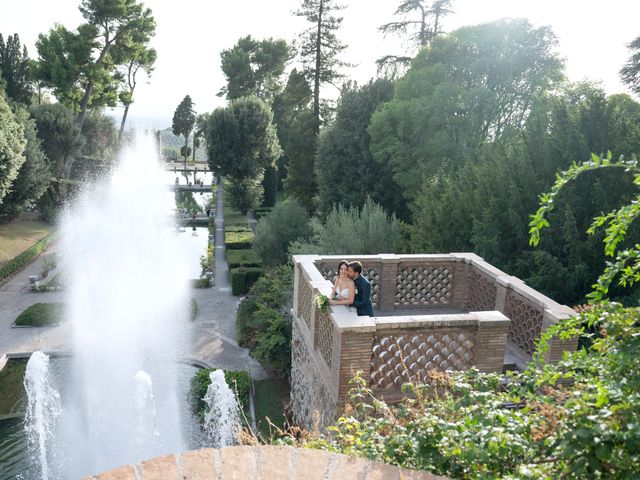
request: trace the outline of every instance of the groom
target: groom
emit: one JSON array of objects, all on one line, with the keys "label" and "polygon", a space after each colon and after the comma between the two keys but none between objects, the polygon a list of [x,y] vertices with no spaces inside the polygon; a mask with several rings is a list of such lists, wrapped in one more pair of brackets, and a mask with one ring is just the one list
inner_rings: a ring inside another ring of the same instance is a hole
[{"label": "groom", "polygon": [[371,295],[371,286],[367,278],[362,275],[362,265],[359,261],[355,261],[348,264],[348,276],[355,282],[355,293],[354,302],[351,306],[356,306],[358,316],[374,316]]}]

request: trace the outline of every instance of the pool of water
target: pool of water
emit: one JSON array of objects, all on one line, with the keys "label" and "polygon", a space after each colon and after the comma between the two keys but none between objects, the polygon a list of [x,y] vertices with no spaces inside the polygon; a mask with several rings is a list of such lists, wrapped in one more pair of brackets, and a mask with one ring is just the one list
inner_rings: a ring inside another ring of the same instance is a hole
[{"label": "pool of water", "polygon": [[192,227],[184,227],[176,229],[176,233],[180,245],[184,250],[190,260],[188,268],[189,278],[195,279],[200,277],[201,270],[200,261],[200,257],[206,253],[209,232],[207,227],[196,227],[195,231]]},{"label": "pool of water", "polygon": [[[36,480],[42,478],[37,462],[33,460],[35,452],[30,448],[25,431],[23,417],[0,420],[0,480]],[[201,428],[198,420],[191,407],[190,388],[190,382],[199,368],[188,364],[178,364],[178,397],[182,400],[181,409],[183,439],[187,449],[194,449],[206,447],[209,443]],[[52,384],[60,393],[63,406],[70,392],[65,389],[71,358],[59,357],[51,359]],[[6,368],[15,368],[20,361],[26,364],[26,360],[9,360]],[[64,479],[65,475],[54,471],[50,479]],[[20,403],[27,405],[26,400]],[[93,474],[101,472],[88,472]]]}]

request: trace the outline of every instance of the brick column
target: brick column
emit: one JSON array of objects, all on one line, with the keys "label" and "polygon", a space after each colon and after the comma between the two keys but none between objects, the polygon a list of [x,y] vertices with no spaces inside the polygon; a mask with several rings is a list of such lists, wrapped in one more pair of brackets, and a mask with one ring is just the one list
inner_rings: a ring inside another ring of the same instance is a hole
[{"label": "brick column", "polygon": [[504,364],[504,357],[510,320],[501,313],[497,311],[491,312],[469,312],[478,316],[478,327],[476,338],[475,353],[473,363],[480,371],[487,372],[501,372]]},{"label": "brick column", "polygon": [[394,309],[396,290],[396,278],[399,260],[398,255],[381,254],[381,262],[379,290],[379,295],[377,309],[385,311],[393,311]]},{"label": "brick column", "polygon": [[[577,350],[578,344],[578,338],[576,337],[564,341],[555,336],[549,343],[549,348],[543,358],[548,362],[557,362],[562,359],[564,351],[570,351],[571,352]],[[545,310],[544,313],[542,327],[542,333],[551,326],[556,323],[573,315],[574,315],[573,310],[567,308],[568,312],[553,312],[549,310]]]}]

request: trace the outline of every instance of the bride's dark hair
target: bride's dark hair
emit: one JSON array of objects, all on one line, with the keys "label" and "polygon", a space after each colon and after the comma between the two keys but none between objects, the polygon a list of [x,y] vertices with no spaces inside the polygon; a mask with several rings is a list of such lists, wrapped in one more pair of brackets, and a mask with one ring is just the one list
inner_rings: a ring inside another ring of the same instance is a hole
[{"label": "bride's dark hair", "polygon": [[350,263],[345,260],[341,260],[338,265],[337,270],[337,274],[339,277],[341,267],[342,265],[346,265],[348,269],[349,264]]}]

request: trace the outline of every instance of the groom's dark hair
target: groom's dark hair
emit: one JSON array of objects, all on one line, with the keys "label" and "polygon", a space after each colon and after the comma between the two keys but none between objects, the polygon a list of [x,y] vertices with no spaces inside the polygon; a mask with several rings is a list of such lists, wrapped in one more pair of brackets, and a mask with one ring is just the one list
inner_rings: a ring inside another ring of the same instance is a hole
[{"label": "groom's dark hair", "polygon": [[357,261],[352,261],[354,262],[349,263],[348,267],[352,268],[353,271],[359,273],[357,274],[362,274],[363,267],[362,266],[361,262]]}]

